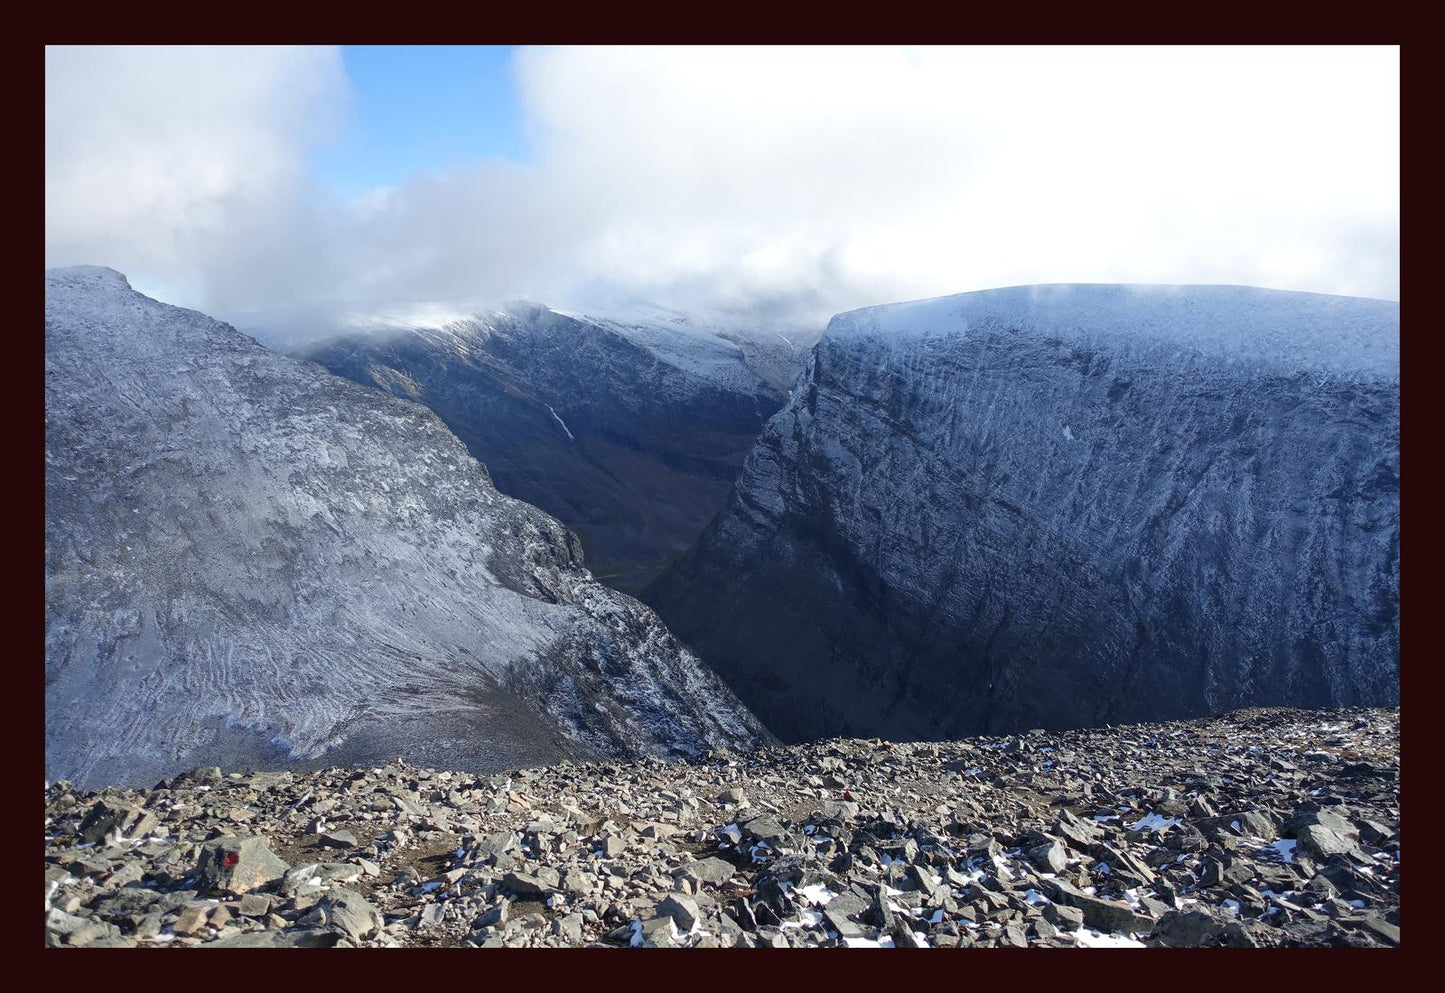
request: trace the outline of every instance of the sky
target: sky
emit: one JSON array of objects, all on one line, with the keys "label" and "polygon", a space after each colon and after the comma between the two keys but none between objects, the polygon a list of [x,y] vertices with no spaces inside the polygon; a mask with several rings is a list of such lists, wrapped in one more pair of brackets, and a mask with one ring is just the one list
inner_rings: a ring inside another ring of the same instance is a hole
[{"label": "sky", "polygon": [[510,49],[503,47],[433,46],[353,46],[342,49],[342,60],[352,95],[349,125],[337,141],[313,150],[311,161],[315,180],[346,199],[353,199],[424,173],[458,168],[494,156],[521,163],[528,158],[521,107],[513,80]]},{"label": "sky", "polygon": [[149,295],[225,317],[278,314],[315,327],[376,315],[458,315],[518,297],[578,310],[638,301],[723,312],[762,323],[821,326],[832,313],[860,306],[1008,285],[1051,282],[1229,283],[1399,299],[1399,48],[316,48],[48,47],[46,55],[46,265],[109,264]]}]

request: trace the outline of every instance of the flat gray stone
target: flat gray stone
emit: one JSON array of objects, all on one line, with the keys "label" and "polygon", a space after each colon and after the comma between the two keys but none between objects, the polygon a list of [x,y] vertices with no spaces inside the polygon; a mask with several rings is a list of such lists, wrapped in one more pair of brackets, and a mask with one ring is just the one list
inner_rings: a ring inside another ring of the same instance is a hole
[{"label": "flat gray stone", "polygon": [[364,940],[380,932],[386,926],[380,911],[358,892],[342,888],[336,888],[328,892],[301,922],[338,931],[356,941]]},{"label": "flat gray stone", "polygon": [[704,882],[716,884],[723,882],[733,877],[737,871],[731,863],[716,857],[709,857],[683,865],[682,869]]},{"label": "flat gray stone", "polygon": [[660,917],[664,916],[672,918],[677,925],[680,931],[690,931],[701,916],[697,903],[691,899],[677,894],[671,894],[658,904],[655,916]]}]

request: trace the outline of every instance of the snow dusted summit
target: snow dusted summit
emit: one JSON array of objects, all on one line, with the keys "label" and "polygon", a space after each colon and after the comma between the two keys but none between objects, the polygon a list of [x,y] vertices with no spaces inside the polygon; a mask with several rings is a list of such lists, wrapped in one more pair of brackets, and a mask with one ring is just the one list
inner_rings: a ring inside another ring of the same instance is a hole
[{"label": "snow dusted summit", "polygon": [[1385,301],[1227,286],[1052,285],[999,289],[844,313],[832,319],[785,407],[772,418],[744,464],[728,505],[690,553],[642,593],[681,638],[723,675],[770,728],[788,741],[838,734],[917,738],[1195,716],[1252,705],[1333,706],[1394,705],[1399,694],[1399,304]]},{"label": "snow dusted summit", "polygon": [[575,536],[536,508],[497,493],[486,471],[434,414],[417,404],[348,382],[313,364],[270,352],[226,324],[142,296],[112,269],[79,267],[46,272],[46,775],[83,783],[146,783],[201,764],[289,767],[379,760],[395,755],[452,768],[493,770],[578,756],[687,755],[717,746],[744,748],[771,738],[735,697],[638,602],[597,584],[582,566]]}]

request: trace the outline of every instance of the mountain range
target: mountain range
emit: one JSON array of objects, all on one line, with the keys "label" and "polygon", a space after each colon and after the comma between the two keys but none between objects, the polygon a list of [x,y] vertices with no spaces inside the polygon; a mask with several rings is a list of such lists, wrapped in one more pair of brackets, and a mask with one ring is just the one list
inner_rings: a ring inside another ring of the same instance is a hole
[{"label": "mountain range", "polygon": [[689,548],[724,504],[744,458],[769,418],[781,408],[818,332],[766,330],[721,317],[699,318],[648,305],[608,311],[603,316],[557,311],[538,304],[517,303],[469,318],[429,325],[398,327],[359,325],[289,341],[288,352],[320,363],[338,375],[428,405],[489,469],[499,488],[546,511],[577,533],[592,571],[614,587],[634,594]]},{"label": "mountain range", "polygon": [[838,736],[921,740],[1201,716],[1249,706],[1392,706],[1399,700],[1399,304],[1383,301],[1225,286],[1050,285],[999,289],[841,313],[818,335],[645,306],[583,314],[522,302],[445,320],[324,327],[271,349],[213,318],[143,297],[112,269],[48,270],[46,296],[46,774],[83,784],[141,784],[199,765],[302,769],[393,759],[484,771],[598,758],[676,757]]},{"label": "mountain range", "polygon": [[145,784],[197,765],[298,768],[402,758],[490,770],[577,758],[697,755],[712,747],[743,749],[774,740],[733,694],[640,603],[596,582],[584,567],[575,535],[540,510],[498,491],[485,469],[430,410],[264,348],[226,323],[142,296],[114,269],[75,267],[46,273],[46,776],[87,784]]}]

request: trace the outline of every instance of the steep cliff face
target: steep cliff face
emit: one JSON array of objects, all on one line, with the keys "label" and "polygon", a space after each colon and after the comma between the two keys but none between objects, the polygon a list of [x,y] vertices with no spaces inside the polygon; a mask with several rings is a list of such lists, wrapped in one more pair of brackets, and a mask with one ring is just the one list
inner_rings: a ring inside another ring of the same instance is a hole
[{"label": "steep cliff face", "polygon": [[345,377],[428,405],[489,468],[499,488],[552,514],[579,534],[591,571],[613,587],[635,592],[690,546],[723,505],[744,458],[769,417],[780,408],[816,334],[785,335],[732,325],[710,323],[655,307],[596,316],[563,313],[536,305],[521,304],[441,326],[355,332],[290,350]]},{"label": "steep cliff face", "polygon": [[574,536],[536,508],[497,493],[482,466],[429,410],[332,376],[319,366],[271,353],[226,324],[141,296],[114,270],[80,266],[46,273],[46,773],[84,783],[144,783],[201,763],[296,767],[407,756],[460,768],[495,769],[577,755],[692,754],[711,746],[747,747],[769,736],[733,695],[638,602],[600,586],[582,567]]},{"label": "steep cliff face", "polygon": [[839,733],[915,737],[1190,716],[1245,705],[1368,705],[1397,703],[1399,644],[1399,468],[1398,303],[1221,286],[1153,287],[1082,285],[1011,288],[841,314],[831,322],[789,404],[772,419],[745,464],[726,508],[688,555],[642,594],[680,637],[716,669],[785,741]]}]

